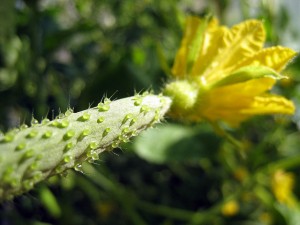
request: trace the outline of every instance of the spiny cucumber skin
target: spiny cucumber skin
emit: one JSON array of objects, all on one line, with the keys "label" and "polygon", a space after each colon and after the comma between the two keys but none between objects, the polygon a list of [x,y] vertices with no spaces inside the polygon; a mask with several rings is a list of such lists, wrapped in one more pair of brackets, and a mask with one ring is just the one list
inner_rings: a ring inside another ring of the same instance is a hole
[{"label": "spiny cucumber skin", "polygon": [[63,174],[67,169],[74,168],[79,171],[82,161],[93,161],[98,159],[98,154],[105,151],[118,147],[118,145],[129,140],[129,138],[136,135],[143,130],[151,126],[155,123],[161,120],[170,107],[171,101],[168,97],[145,94],[113,101],[106,99],[96,107],[92,108],[76,113],[68,111],[64,115],[52,121],[44,120],[39,124],[35,123],[30,127],[25,127],[11,131],[0,137],[0,201],[13,198],[15,196],[32,189],[35,184],[55,174]]}]

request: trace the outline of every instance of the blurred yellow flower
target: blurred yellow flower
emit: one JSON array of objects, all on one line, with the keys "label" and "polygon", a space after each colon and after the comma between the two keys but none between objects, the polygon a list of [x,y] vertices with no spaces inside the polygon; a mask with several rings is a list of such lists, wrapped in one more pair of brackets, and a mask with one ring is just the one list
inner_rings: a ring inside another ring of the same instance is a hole
[{"label": "blurred yellow flower", "polygon": [[271,184],[272,190],[277,200],[281,203],[285,204],[289,206],[294,206],[296,203],[296,201],[293,194],[294,180],[294,176],[292,173],[288,173],[281,170],[277,170],[273,175],[272,178],[272,182]]},{"label": "blurred yellow flower", "polygon": [[239,211],[239,206],[238,202],[234,201],[236,200],[232,200],[227,202],[222,206],[221,211],[224,216],[228,216],[228,217],[236,215]]},{"label": "blurred yellow flower", "polygon": [[279,73],[296,54],[293,50],[279,46],[267,48],[263,48],[265,37],[265,33],[262,22],[255,20],[249,20],[234,26],[230,29],[224,26],[218,25],[218,21],[214,17],[210,21],[191,16],[187,18],[185,30],[181,45],[177,53],[173,67],[171,71],[175,80],[167,84],[163,93],[173,98],[173,105],[170,113],[173,117],[180,118],[186,121],[196,121],[207,120],[213,122],[222,120],[233,126],[238,125],[246,119],[254,115],[263,114],[272,114],[276,113],[285,114],[293,114],[295,110],[294,104],[283,97],[267,93],[273,86],[278,79],[287,78]]}]

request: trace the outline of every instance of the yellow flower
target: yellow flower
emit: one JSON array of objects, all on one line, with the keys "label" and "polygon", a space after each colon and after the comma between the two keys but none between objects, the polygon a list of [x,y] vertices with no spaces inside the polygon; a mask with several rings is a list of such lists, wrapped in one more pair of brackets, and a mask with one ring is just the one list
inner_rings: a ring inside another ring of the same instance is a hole
[{"label": "yellow flower", "polygon": [[228,217],[236,215],[239,211],[239,206],[238,202],[234,200],[231,200],[227,202],[222,206],[221,211],[224,216],[228,216]]},{"label": "yellow flower", "polygon": [[295,181],[294,176],[292,173],[288,173],[281,170],[278,170],[273,174],[271,184],[272,190],[277,200],[281,203],[285,204],[289,206],[295,206],[296,202],[296,200],[294,197],[293,193],[294,183]]},{"label": "yellow flower", "polygon": [[249,20],[234,26],[230,29],[224,26],[220,26],[215,18],[211,19],[210,21],[191,16],[187,18],[185,30],[181,45],[177,53],[173,67],[171,71],[175,80],[165,86],[164,94],[168,95],[173,98],[173,105],[171,111],[171,115],[177,118],[181,118],[187,121],[196,121],[207,120],[213,122],[222,120],[234,126],[254,115],[263,114],[293,114],[295,110],[293,103],[283,97],[268,93],[278,79],[287,78],[279,73],[296,54],[296,52],[290,49],[279,46],[267,48],[263,48],[265,37],[265,33],[262,22],[255,20]]}]

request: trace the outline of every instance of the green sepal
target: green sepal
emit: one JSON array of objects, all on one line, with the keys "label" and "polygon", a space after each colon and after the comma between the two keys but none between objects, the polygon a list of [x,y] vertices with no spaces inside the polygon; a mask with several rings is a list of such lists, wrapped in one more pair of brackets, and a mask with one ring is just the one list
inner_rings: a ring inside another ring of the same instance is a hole
[{"label": "green sepal", "polygon": [[187,71],[190,71],[192,68],[197,58],[197,56],[202,49],[204,35],[203,35],[208,25],[209,19],[210,18],[206,18],[202,20],[199,20],[199,24],[195,33],[195,36],[192,42],[189,46],[187,46],[189,50],[187,60]]},{"label": "green sepal", "polygon": [[247,66],[239,69],[235,71],[231,74],[227,76],[223,79],[219,81],[212,85],[213,88],[227,85],[231,85],[237,83],[248,81],[248,80],[261,78],[268,77],[278,80],[281,79],[286,78],[286,77],[276,72],[276,71],[269,67],[261,66]]}]

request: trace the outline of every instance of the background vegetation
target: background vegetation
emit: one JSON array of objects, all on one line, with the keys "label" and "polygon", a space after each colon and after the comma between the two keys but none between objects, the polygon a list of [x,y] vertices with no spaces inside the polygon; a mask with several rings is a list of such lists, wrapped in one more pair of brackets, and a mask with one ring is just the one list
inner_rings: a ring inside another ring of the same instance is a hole
[{"label": "background vegetation", "polygon": [[[45,183],[39,185],[32,191],[0,206],[0,224],[65,224],[112,224],[116,225],[131,224],[157,224],[168,225],[187,224],[238,225],[300,224],[299,185],[300,159],[299,110],[293,118],[281,117],[256,117],[230,132],[238,142],[233,142],[217,134],[209,124],[178,124],[171,121],[147,132],[120,150],[102,154],[97,164],[84,166],[83,173],[71,172],[65,177],[54,177]],[[281,44],[299,51],[300,29],[298,23],[300,5],[298,1],[216,0],[212,1],[172,0],[165,1],[153,0],[83,0],[1,0],[0,7],[0,128],[4,131],[31,121],[32,115],[39,120],[46,117],[53,118],[70,106],[77,111],[93,106],[104,96],[119,98],[130,96],[136,91],[152,89],[158,93],[163,83],[167,81],[166,63],[171,65],[180,42],[185,15],[192,13],[198,15],[212,14],[218,17],[222,23],[229,26],[249,18],[258,18],[264,21],[269,45]],[[275,92],[282,93],[300,106],[299,80],[300,59],[296,58],[285,71],[292,78],[277,85]]]}]

